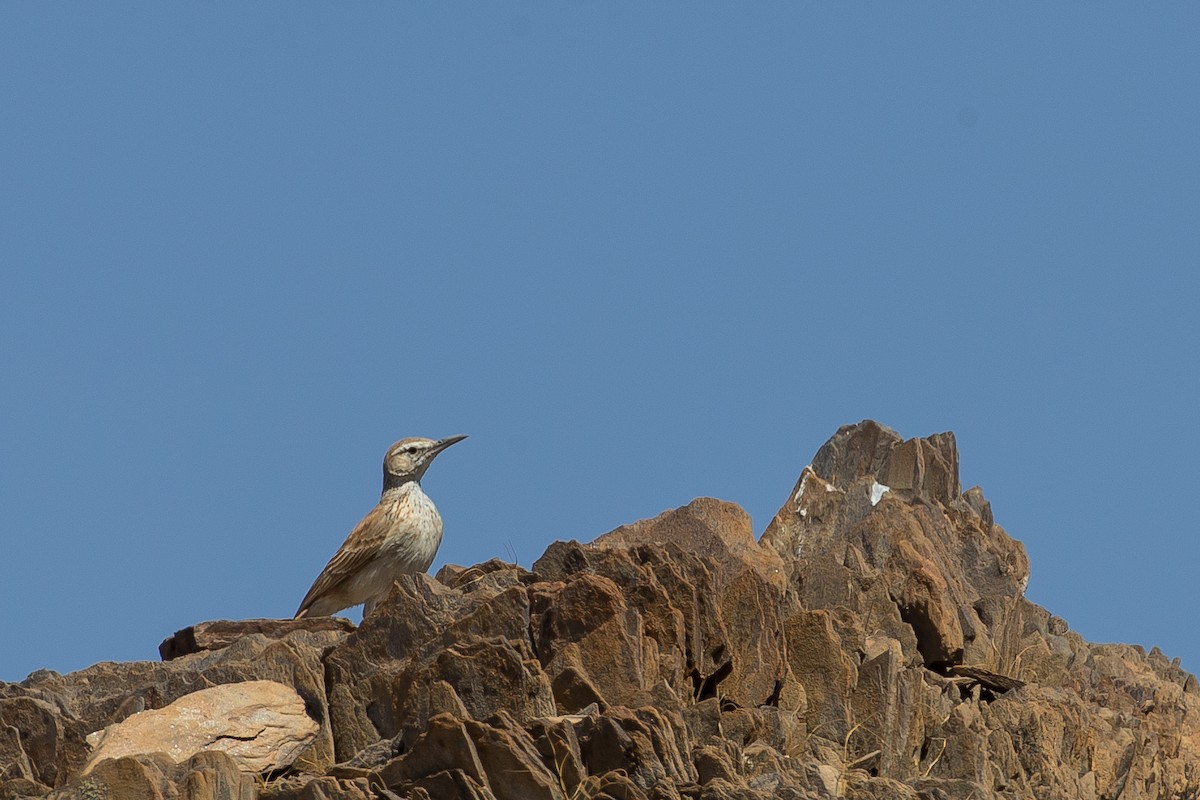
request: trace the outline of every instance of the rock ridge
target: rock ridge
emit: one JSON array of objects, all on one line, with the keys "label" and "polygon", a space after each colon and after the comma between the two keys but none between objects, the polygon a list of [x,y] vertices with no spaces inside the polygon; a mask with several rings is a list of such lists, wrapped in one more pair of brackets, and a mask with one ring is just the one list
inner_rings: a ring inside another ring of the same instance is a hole
[{"label": "rock ridge", "polygon": [[[748,515],[736,505],[707,497],[584,542],[554,542],[530,569],[496,560],[405,579],[360,627],[333,619],[218,621],[185,628],[162,643],[163,662],[103,663],[66,676],[44,671],[0,688],[0,797],[274,798],[280,800],[395,798],[622,798],[720,800],[727,798],[1180,798],[1200,796],[1200,703],[1196,680],[1156,649],[1089,643],[1023,594],[1030,567],[1023,547],[998,525],[980,488],[961,490],[954,434],[908,439],[870,420],[840,428],[803,469],[766,531],[756,540]],[[302,750],[291,737],[286,759],[247,765],[223,752],[169,755],[173,741],[154,742],[90,766],[88,735],[219,686],[257,683],[294,698],[310,722]]]}]

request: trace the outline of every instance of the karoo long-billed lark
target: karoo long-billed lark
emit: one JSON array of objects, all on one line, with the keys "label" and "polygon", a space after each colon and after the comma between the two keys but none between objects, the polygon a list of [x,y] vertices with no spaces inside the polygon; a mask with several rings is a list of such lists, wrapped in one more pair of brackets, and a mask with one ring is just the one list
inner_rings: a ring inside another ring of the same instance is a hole
[{"label": "karoo long-billed lark", "polygon": [[448,447],[466,438],[460,435],[437,440],[422,438],[407,438],[393,444],[386,453],[383,465],[383,489],[380,501],[352,531],[307,592],[294,617],[330,615],[346,608],[365,603],[364,618],[387,595],[399,575],[424,572],[431,565],[442,540],[443,522],[434,504],[420,487],[420,480],[435,457]]}]

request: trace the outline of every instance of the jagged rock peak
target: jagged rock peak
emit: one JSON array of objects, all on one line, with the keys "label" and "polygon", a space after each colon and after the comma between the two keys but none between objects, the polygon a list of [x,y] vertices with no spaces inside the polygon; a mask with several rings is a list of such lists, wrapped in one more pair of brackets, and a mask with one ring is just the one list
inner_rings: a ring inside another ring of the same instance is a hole
[{"label": "jagged rock peak", "polygon": [[[989,669],[996,667],[997,644],[992,629],[982,618],[994,604],[1021,598],[1030,572],[1024,548],[993,523],[990,507],[977,487],[964,494],[960,492],[957,448],[952,432],[905,440],[891,429],[869,420],[842,427],[822,446],[761,538],[784,558],[792,586],[804,607],[848,610],[880,624],[912,654],[915,649],[928,667],[944,670],[963,665]],[[860,591],[843,589],[850,580]],[[915,635],[915,648],[907,646]]]},{"label": "jagged rock peak", "polygon": [[934,500],[950,507],[961,502],[958,453],[954,433],[946,432],[906,440],[893,430],[872,420],[865,420],[856,424],[843,426],[819,449],[812,462],[814,472],[836,486],[842,486],[868,476],[893,491],[906,492],[919,499]]}]

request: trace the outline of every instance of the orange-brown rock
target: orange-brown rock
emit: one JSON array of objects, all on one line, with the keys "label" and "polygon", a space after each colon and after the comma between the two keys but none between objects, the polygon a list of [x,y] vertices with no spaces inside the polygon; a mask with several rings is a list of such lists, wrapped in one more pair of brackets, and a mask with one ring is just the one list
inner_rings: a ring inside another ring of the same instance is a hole
[{"label": "orange-brown rock", "polygon": [[139,712],[87,737],[93,751],[82,773],[87,774],[105,760],[164,753],[176,764],[200,752],[219,751],[228,754],[243,772],[263,773],[288,767],[315,739],[319,726],[306,712],[302,698],[291,688],[273,681],[248,681],[214,686],[185,695],[163,708]]},{"label": "orange-brown rock", "polygon": [[248,635],[260,634],[273,639],[282,638],[298,631],[345,633],[352,632],[356,628],[349,620],[331,617],[308,617],[292,620],[260,619],[242,620],[219,620],[204,622],[183,628],[159,644],[160,657],[165,661],[198,652],[222,650]]},{"label": "orange-brown rock", "polygon": [[[706,498],[605,534],[591,543],[555,542],[529,570],[494,560],[402,580],[376,612],[352,633],[336,622],[261,621],[201,623],[170,638],[166,663],[101,664],[67,676],[39,672],[20,684],[0,684],[0,798],[98,796],[294,800],[577,798],[676,800],[868,798],[1011,800],[1200,797],[1200,692],[1195,678],[1155,649],[1090,643],[1022,595],[1030,568],[1023,548],[995,523],[994,511],[978,487],[961,491],[955,438],[947,433],[909,440],[868,420],[839,430],[806,465],[759,541],[738,506]],[[204,753],[179,766],[155,754],[111,759],[80,775],[89,753],[83,735],[208,686],[269,679],[294,689],[320,734],[288,771],[246,778],[224,754]]]}]

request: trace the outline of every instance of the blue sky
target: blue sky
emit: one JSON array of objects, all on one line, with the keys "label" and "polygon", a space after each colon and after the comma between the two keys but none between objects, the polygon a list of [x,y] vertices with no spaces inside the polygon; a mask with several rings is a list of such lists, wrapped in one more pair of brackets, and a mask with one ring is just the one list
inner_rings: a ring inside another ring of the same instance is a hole
[{"label": "blue sky", "polygon": [[447,522],[436,566],[514,557],[528,567],[555,538],[586,539],[706,494],[741,503],[763,530],[813,453],[840,425],[872,417],[909,436],[956,431],[965,487],[981,483],[1000,523],[1030,551],[1030,596],[1092,640],[1153,644],[1197,670],[1197,461],[1200,141],[1195,40],[1200,7],[964,6],[937,16],[872,4],[319,5],[315,3],[88,5],[7,3],[0,12],[0,595],[0,679],[15,680],[42,666],[68,672],[101,660],[155,659],[157,642],[176,629],[205,619],[288,616],[347,532],[378,498],[382,453],[402,436],[471,434],[435,463],[423,483]]}]

